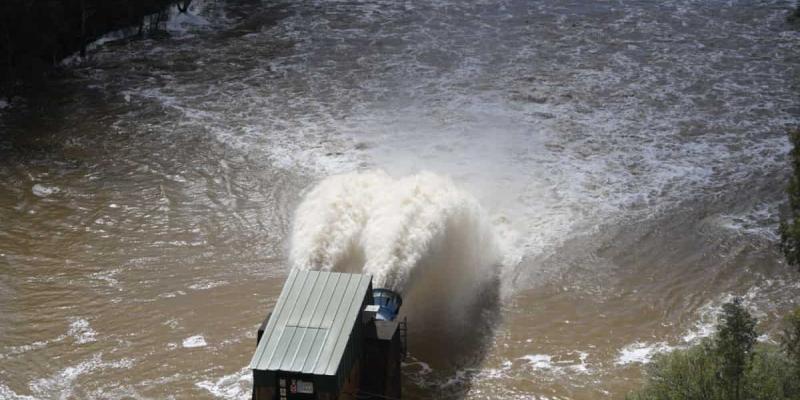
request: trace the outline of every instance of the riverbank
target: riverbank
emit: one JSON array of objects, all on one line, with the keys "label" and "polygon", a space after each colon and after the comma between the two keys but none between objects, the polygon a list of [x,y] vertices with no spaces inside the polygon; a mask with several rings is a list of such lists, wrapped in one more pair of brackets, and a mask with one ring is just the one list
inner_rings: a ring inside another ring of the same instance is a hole
[{"label": "riverbank", "polygon": [[84,56],[89,45],[109,32],[129,28],[139,36],[157,31],[166,20],[169,7],[176,5],[182,12],[187,9],[192,0],[64,0],[45,2],[37,2],[30,0],[10,0],[0,3],[0,94],[13,94],[21,86],[39,83],[58,67],[64,59],[76,53]]}]

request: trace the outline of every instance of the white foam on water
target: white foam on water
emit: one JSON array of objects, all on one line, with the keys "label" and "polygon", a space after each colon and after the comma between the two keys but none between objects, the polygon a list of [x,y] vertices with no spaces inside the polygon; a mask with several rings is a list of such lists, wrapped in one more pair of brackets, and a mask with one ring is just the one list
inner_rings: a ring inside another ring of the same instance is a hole
[{"label": "white foam on water", "polygon": [[579,352],[579,357],[580,363],[578,364],[569,366],[569,368],[579,373],[589,373],[590,369],[587,363],[587,360],[590,354],[586,352]]},{"label": "white foam on water", "polygon": [[53,185],[48,185],[37,183],[32,186],[31,190],[34,195],[38,197],[47,197],[60,192],[62,190],[58,187]]},{"label": "white foam on water", "polygon": [[771,241],[776,242],[780,239],[778,229],[779,223],[780,207],[783,202],[782,200],[774,202],[757,204],[742,213],[736,214],[725,213],[720,215],[718,219],[721,226],[727,229],[744,234],[760,237]]},{"label": "white foam on water", "polygon": [[134,366],[134,361],[126,358],[115,361],[109,361],[107,362],[102,360],[102,353],[95,353],[91,357],[80,362],[75,365],[69,366],[49,377],[36,379],[29,384],[31,391],[37,396],[43,398],[51,398],[66,399],[74,397],[73,392],[75,387],[75,383],[81,376],[93,373],[95,371],[105,369],[128,369]]},{"label": "white foam on water", "polygon": [[205,280],[204,281],[190,285],[188,289],[197,290],[206,290],[221,286],[227,285],[228,281],[223,280],[219,281]]},{"label": "white foam on water", "polygon": [[711,336],[714,332],[715,323],[713,322],[698,320],[693,327],[688,330],[681,338],[685,342],[690,343],[694,343],[701,339]]},{"label": "white foam on water", "polygon": [[524,391],[519,395],[509,392],[499,393],[495,391],[498,385],[505,385],[509,382],[520,380],[530,380],[532,376],[548,381],[555,382],[572,379],[597,372],[590,365],[588,361],[590,354],[584,351],[572,350],[559,355],[543,354],[531,354],[509,360],[503,360],[495,366],[486,366],[462,368],[443,376],[435,374],[433,370],[423,368],[418,370],[413,369],[418,367],[416,362],[403,364],[405,376],[419,386],[445,389],[471,383],[470,395],[480,397],[484,393],[493,393],[492,397],[505,398],[531,398],[532,394]]},{"label": "white foam on water", "polygon": [[645,364],[650,362],[656,354],[673,350],[675,348],[664,342],[651,343],[641,342],[636,342],[626,346],[619,351],[619,355],[615,361],[616,365],[625,365],[635,363]]},{"label": "white foam on water", "polygon": [[[191,37],[190,33],[199,30],[208,30],[216,25],[200,14],[215,14],[214,22],[221,22],[224,18],[224,14],[212,12],[219,11],[210,6],[214,3],[210,0],[193,0],[186,13],[181,13],[175,4],[167,10],[167,18],[165,22],[161,21],[168,32],[172,35],[180,37]],[[134,37],[139,34],[139,26],[132,26],[108,32],[86,45],[87,53],[93,52],[106,44]],[[62,59],[58,64],[64,67],[76,66],[87,60],[78,51]],[[143,16],[143,28],[145,32],[156,28],[154,24],[157,14]],[[129,94],[125,94],[126,101],[130,101]]]},{"label": "white foam on water", "polygon": [[401,364],[404,370],[414,369],[416,370],[415,375],[428,375],[434,371],[429,364],[425,362],[419,360],[410,355],[406,358],[411,361],[403,361]]},{"label": "white foam on water", "polygon": [[208,20],[191,12],[181,13],[180,12],[170,17],[167,23],[167,30],[172,33],[187,33],[192,29],[196,29],[199,27],[208,27],[212,24]]},{"label": "white foam on water", "polygon": [[0,399],[9,400],[39,400],[35,397],[26,395],[20,395],[15,392],[3,383],[0,383]]},{"label": "white foam on water", "polygon": [[720,301],[711,301],[706,303],[697,310],[697,318],[693,324],[686,331],[681,337],[682,341],[687,344],[694,344],[703,339],[711,336],[714,334],[719,315],[722,310],[722,303],[732,300],[732,296],[726,296]]},{"label": "white foam on water", "polygon": [[0,353],[0,359],[7,358],[30,351],[43,348],[47,346],[51,341],[37,341],[29,344],[17,346],[6,347],[6,353]]},{"label": "white foam on water", "polygon": [[[716,331],[716,326],[722,313],[724,304],[730,302],[734,299],[735,295],[731,293],[722,293],[715,299],[707,302],[700,307],[695,313],[696,319],[692,326],[681,336],[682,345],[690,345],[695,344],[702,339],[712,336]],[[768,279],[761,284],[750,287],[744,294],[739,297],[742,299],[742,304],[752,316],[758,319],[764,319],[767,315],[763,306],[758,303],[766,300],[766,296],[761,295],[763,292],[777,286],[784,286],[785,282],[778,282]]]},{"label": "white foam on water", "polygon": [[[240,80],[209,75],[207,95],[197,95],[198,78],[135,82],[124,94],[149,98],[181,113],[189,124],[197,125],[234,148],[268,155],[271,165],[320,177],[366,167],[380,167],[402,175],[425,169],[453,175],[480,198],[492,220],[504,217],[522,254],[513,254],[506,263],[547,252],[573,235],[589,233],[599,225],[624,217],[646,217],[686,200],[717,192],[757,171],[774,169],[788,149],[785,136],[769,134],[795,120],[790,112],[794,97],[781,81],[792,76],[781,59],[779,71],[766,75],[760,57],[740,56],[762,50],[760,37],[773,37],[771,15],[714,29],[731,21],[709,18],[702,9],[668,1],[687,19],[708,22],[700,36],[668,21],[642,24],[653,10],[641,5],[606,6],[607,24],[566,27],[577,10],[544,3],[534,7],[546,23],[534,28],[513,18],[532,9],[528,4],[506,3],[507,10],[486,10],[481,4],[441,1],[418,4],[390,2],[293,2],[288,17],[267,29],[248,33],[244,44],[278,40],[291,44],[291,52],[264,55],[263,62],[249,63]],[[707,43],[728,38],[717,33],[732,30],[743,52],[706,51]],[[605,42],[585,38],[625,36],[625,48],[604,49]],[[186,44],[210,57],[222,49],[206,41]],[[641,52],[661,54],[667,62],[642,65]],[[553,34],[563,39],[555,42],[527,40],[533,34]],[[695,76],[716,84],[686,89]],[[765,108],[757,111],[741,92],[750,92]],[[206,17],[210,6],[203,2],[189,13]],[[664,42],[647,38],[660,38],[679,51],[663,53]],[[777,45],[792,49],[792,38],[783,38]],[[558,54],[560,62],[551,61],[541,54]],[[719,63],[721,56],[734,57],[736,62]],[[177,13],[174,18],[191,18]]]},{"label": "white foam on water", "polygon": [[252,370],[246,367],[235,373],[223,376],[214,380],[205,380],[195,383],[197,387],[207,390],[213,396],[217,398],[228,399],[242,399],[247,397],[251,394],[252,386]]},{"label": "white foam on water", "polygon": [[521,360],[525,360],[533,369],[548,369],[552,367],[552,356],[544,354],[536,354],[532,355],[527,355],[520,358]]},{"label": "white foam on water", "polygon": [[507,377],[509,368],[510,370],[512,365],[511,361],[507,361],[499,368],[485,368],[481,369],[478,375],[477,379],[501,379]]},{"label": "white foam on water", "polygon": [[[620,349],[616,362],[617,365],[625,365],[633,363],[639,363],[644,364],[649,363],[656,354],[672,351],[678,349],[684,349],[714,335],[723,309],[723,304],[731,302],[735,296],[730,293],[723,293],[714,300],[706,302],[695,313],[697,318],[676,341],[645,342],[637,341]],[[764,290],[759,285],[750,288],[741,298],[742,303],[755,318],[763,318],[767,315],[756,305],[756,300],[760,298],[759,294]],[[758,340],[768,342],[772,339],[766,333],[759,336]],[[777,283],[767,279],[765,286],[769,287]]]},{"label": "white foam on water", "polygon": [[96,272],[89,275],[90,278],[100,281],[105,282],[108,286],[119,289],[119,280],[115,276],[121,272],[121,269],[111,269],[109,270]]},{"label": "white foam on water", "polygon": [[[529,368],[542,372],[546,371],[549,373],[557,375],[566,374],[586,374],[591,372],[588,362],[589,353],[582,351],[571,351],[561,356],[557,357],[547,354],[536,354],[526,355],[516,359],[521,361],[525,361],[525,365]],[[512,362],[506,362],[501,371],[511,371]]]},{"label": "white foam on water", "polygon": [[95,342],[97,333],[92,329],[89,323],[86,319],[78,318],[72,318],[70,324],[68,331],[68,335],[73,337],[78,344],[84,344],[88,343]]},{"label": "white foam on water", "polygon": [[[287,43],[292,51],[265,54],[260,64],[235,63],[235,80],[208,67],[208,82],[195,75],[136,81],[125,96],[150,99],[181,114],[181,123],[194,124],[234,149],[267,155],[272,166],[318,177],[366,167],[382,167],[398,175],[411,176],[424,169],[452,175],[465,192],[475,194],[486,211],[478,225],[488,225],[504,266],[517,264],[522,257],[545,254],[573,235],[595,232],[600,224],[615,224],[615,218],[648,218],[688,200],[707,200],[736,189],[737,183],[754,181],[753,174],[778,171],[788,147],[782,129],[798,121],[792,114],[797,98],[788,85],[795,73],[781,54],[796,47],[797,31],[774,31],[784,16],[745,18],[705,15],[708,8],[689,2],[664,2],[660,7],[675,9],[682,26],[667,18],[649,18],[671,14],[635,2],[601,9],[609,20],[597,25],[574,7],[545,2],[515,10],[513,1],[487,10],[473,4],[438,0],[431,2],[308,2],[293,2],[291,17],[234,41],[257,44],[266,38]],[[449,202],[457,197],[425,188],[406,203],[386,196],[371,185],[401,196],[409,196],[397,179],[354,177],[329,184],[304,229],[313,235],[291,243],[307,242],[301,257],[305,268],[346,270],[368,264],[384,284],[406,287],[414,272],[429,266],[437,247],[460,235],[441,234],[450,217],[472,207]],[[768,237],[775,209],[770,206],[764,212],[756,210],[718,216],[720,224],[731,231]],[[672,345],[644,340],[624,347],[623,362],[638,363]],[[673,342],[693,342],[713,333],[713,322],[702,318]],[[204,60],[226,49],[211,41],[182,42]],[[531,11],[542,16],[533,26],[514,22],[515,11]],[[388,224],[371,226],[385,241],[370,244],[366,226],[379,219]],[[148,54],[169,61],[173,50],[152,48]],[[481,235],[481,229],[460,231],[467,240]],[[659,56],[658,62],[642,62],[641,54]],[[196,95],[197,85],[208,86],[209,95]],[[412,245],[406,252],[392,253],[401,243]],[[540,35],[559,40],[530,40]]]},{"label": "white foam on water", "polygon": [[196,335],[184,339],[182,342],[182,346],[185,348],[190,348],[205,347],[207,344],[205,338],[201,335]]},{"label": "white foam on water", "polygon": [[167,292],[159,294],[160,299],[161,298],[174,298],[174,297],[186,295],[186,291],[177,290],[179,291]]},{"label": "white foam on water", "polygon": [[[109,32],[103,35],[86,45],[86,53],[94,51],[106,44],[112,42],[128,38],[138,34],[138,27],[130,27]],[[76,66],[85,61],[85,58],[80,56],[80,51],[78,51],[61,60],[58,64],[64,67]]]},{"label": "white foam on water", "polygon": [[0,359],[12,357],[21,354],[31,351],[41,349],[46,347],[49,345],[63,341],[69,337],[70,337],[69,333],[65,333],[58,336],[52,339],[46,340],[42,340],[23,345],[6,347],[6,353],[0,353]]}]

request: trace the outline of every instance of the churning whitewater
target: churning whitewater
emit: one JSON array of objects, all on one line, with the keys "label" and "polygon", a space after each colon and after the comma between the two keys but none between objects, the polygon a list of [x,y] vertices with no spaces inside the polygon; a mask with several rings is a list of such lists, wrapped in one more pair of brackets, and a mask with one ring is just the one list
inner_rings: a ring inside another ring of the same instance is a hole
[{"label": "churning whitewater", "polygon": [[450,287],[456,286],[461,294],[473,292],[483,284],[496,276],[500,251],[484,212],[474,197],[460,189],[448,178],[427,172],[395,178],[380,170],[335,175],[324,179],[306,193],[296,212],[291,239],[290,264],[296,268],[368,273],[373,276],[375,287],[384,287],[403,292],[420,277],[447,276]]},{"label": "churning whitewater", "polygon": [[800,109],[795,83],[800,69],[800,32],[785,23],[792,0],[701,2],[690,0],[602,2],[527,1],[247,0],[192,0],[192,16],[173,12],[168,36],[104,43],[53,81],[40,98],[0,100],[0,152],[0,399],[218,398],[241,399],[251,396],[252,372],[248,370],[258,324],[277,299],[290,267],[372,274],[374,284],[403,292],[402,318],[408,318],[409,359],[403,368],[405,398],[617,399],[639,386],[644,365],[657,353],[688,346],[711,334],[720,305],[741,295],[759,318],[764,340],[776,340],[779,319],[800,300],[799,275],[783,263],[776,234],[788,171],[786,128],[797,126]]}]

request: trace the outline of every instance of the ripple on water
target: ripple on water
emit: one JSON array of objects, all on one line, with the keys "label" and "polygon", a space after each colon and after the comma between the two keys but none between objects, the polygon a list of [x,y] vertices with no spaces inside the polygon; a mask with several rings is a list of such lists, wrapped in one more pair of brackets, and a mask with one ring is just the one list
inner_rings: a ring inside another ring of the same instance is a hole
[{"label": "ripple on water", "polygon": [[[0,221],[14,221],[0,233],[3,258],[13,268],[0,281],[13,289],[14,325],[42,317],[24,310],[48,310],[47,317],[68,315],[92,307],[92,317],[75,317],[51,339],[3,349],[5,360],[73,341],[76,348],[102,348],[102,353],[55,365],[40,378],[0,370],[0,397],[24,398],[9,389],[30,385],[35,396],[47,397],[46,390],[69,397],[74,387],[115,366],[101,357],[119,349],[103,338],[118,325],[106,321],[121,310],[143,320],[172,321],[181,312],[180,328],[203,335],[163,339],[170,350],[208,346],[204,335],[224,341],[238,338],[256,320],[247,316],[224,327],[194,326],[188,298],[210,308],[216,300],[193,295],[227,290],[242,281],[282,275],[283,243],[301,187],[335,173],[380,167],[397,176],[428,170],[447,175],[477,197],[501,239],[510,245],[503,262],[519,269],[510,274],[525,284],[537,284],[536,273],[567,264],[564,276],[611,286],[628,284],[626,270],[642,271],[642,280],[662,276],[629,258],[604,259],[604,251],[620,244],[606,241],[563,263],[536,263],[555,252],[581,251],[580,238],[603,241],[606,227],[636,230],[644,223],[692,206],[706,211],[696,217],[743,242],[690,254],[664,253],[677,268],[718,253],[720,268],[709,268],[707,281],[741,279],[731,290],[747,296],[764,318],[792,305],[800,285],[776,265],[774,229],[783,194],[788,143],[783,129],[797,123],[798,32],[784,27],[786,1],[712,4],[681,0],[587,4],[556,1],[368,1],[354,2],[298,1],[284,6],[278,19],[266,24],[250,4],[194,0],[192,15],[176,16],[168,25],[176,36],[99,47],[90,59],[74,67],[80,109],[63,108],[35,120],[56,139],[8,141],[0,137],[0,152],[14,156],[15,168],[0,168],[0,206]],[[495,349],[485,367],[446,372],[440,381],[423,358],[403,365],[409,375],[440,382],[472,382],[476,397],[491,393],[512,398],[538,396],[537,390],[555,391],[551,398],[611,398],[622,393],[574,391],[632,377],[616,372],[649,360],[655,353],[710,336],[714,310],[731,293],[715,287],[695,301],[694,314],[671,319],[673,334],[634,338],[602,348],[509,343],[510,351]],[[249,377],[238,358],[220,360],[222,372],[175,373],[175,377],[140,379],[150,390],[164,382],[223,398],[246,397]],[[264,296],[260,287],[215,316],[230,317]],[[650,309],[633,318],[584,317],[601,326],[653,319]],[[682,296],[681,288],[653,286],[660,297]],[[645,239],[658,242],[669,224],[664,222]],[[571,291],[596,294],[580,282],[567,282]],[[539,325],[546,310],[534,310],[524,315]],[[752,270],[774,272],[772,284]],[[5,129],[8,99],[0,99]],[[168,361],[167,371],[182,368]]]}]

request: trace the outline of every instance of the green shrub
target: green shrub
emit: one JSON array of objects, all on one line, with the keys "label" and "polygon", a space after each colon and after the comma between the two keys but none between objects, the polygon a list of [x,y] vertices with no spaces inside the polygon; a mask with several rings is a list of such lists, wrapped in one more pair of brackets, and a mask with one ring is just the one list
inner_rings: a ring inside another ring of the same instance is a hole
[{"label": "green shrub", "polygon": [[784,318],[784,326],[781,340],[781,344],[785,352],[794,363],[800,365],[800,306]]},{"label": "green shrub", "polygon": [[763,343],[756,343],[755,320],[742,305],[739,298],[723,306],[723,313],[717,326],[717,333],[711,338],[706,339],[691,347],[659,355],[647,366],[645,383],[640,390],[626,397],[631,400],[732,400],[736,399],[759,400],[800,400],[800,348],[800,308],[786,318],[782,347]]},{"label": "green shrub", "polygon": [[787,17],[787,22],[788,22],[795,25],[800,24],[800,6],[796,7],[790,11],[788,16]]},{"label": "green shrub", "polygon": [[[655,357],[652,363],[647,366],[646,381],[642,389],[628,396],[628,400],[731,400],[735,394],[718,375],[721,362],[712,341],[707,340],[699,344],[683,350],[678,350]],[[784,353],[780,352],[777,346],[757,343],[754,347],[746,372],[741,379],[741,398],[751,400],[793,400],[800,399],[800,388],[795,377],[792,363]]]},{"label": "green shrub", "polygon": [[750,400],[764,400],[797,399],[799,393],[798,388],[792,377],[792,366],[790,360],[774,346],[759,344],[755,350],[750,367],[744,379],[743,398]]},{"label": "green shrub", "polygon": [[628,397],[632,400],[647,400],[720,399],[716,373],[717,365],[715,352],[711,341],[703,341],[702,343],[685,350],[678,350],[656,356],[651,364],[647,365],[647,383],[642,390]]},{"label": "green shrub", "polygon": [[789,315],[785,317],[783,332],[781,339],[781,346],[788,358],[791,365],[791,372],[794,379],[792,380],[794,393],[800,394],[800,306],[792,311]]}]

